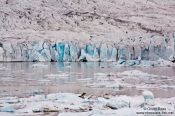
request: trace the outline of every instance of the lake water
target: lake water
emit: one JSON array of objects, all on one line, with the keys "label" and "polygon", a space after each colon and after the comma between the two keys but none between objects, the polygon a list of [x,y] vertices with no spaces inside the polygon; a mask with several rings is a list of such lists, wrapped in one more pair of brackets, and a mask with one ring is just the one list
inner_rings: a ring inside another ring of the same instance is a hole
[{"label": "lake water", "polygon": [[[29,62],[9,62],[5,63],[1,62],[0,65],[0,97],[14,96],[25,97],[36,94],[44,94],[62,92],[82,93],[84,92],[90,95],[102,96],[106,94],[119,95],[127,95],[131,96],[143,94],[142,93],[143,90],[151,90],[156,97],[175,97],[175,67],[122,67],[116,66],[115,62],[111,63],[101,62],[89,62],[85,63],[83,62],[75,63],[77,62],[70,63],[40,62],[41,63]],[[136,79],[137,81],[133,79],[125,79],[121,77],[115,76],[110,77],[110,74],[116,74],[124,71],[128,71],[130,70],[139,70],[151,74],[158,75],[158,77],[151,80],[140,79]],[[107,74],[107,79],[108,85],[115,78],[122,80],[124,84],[124,86],[120,87],[94,87],[86,86],[91,83],[99,81],[93,76],[97,73],[102,74]],[[125,86],[126,83],[131,86]]]}]

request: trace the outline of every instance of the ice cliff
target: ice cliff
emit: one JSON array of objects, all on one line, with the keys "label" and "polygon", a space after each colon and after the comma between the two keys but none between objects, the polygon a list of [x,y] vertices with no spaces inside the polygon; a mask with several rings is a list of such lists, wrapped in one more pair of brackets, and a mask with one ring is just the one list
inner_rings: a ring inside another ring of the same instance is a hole
[{"label": "ice cliff", "polygon": [[175,52],[174,53],[175,48],[174,44],[175,42],[175,36],[172,36],[174,39],[171,39],[164,37],[160,43],[155,43],[154,41],[154,37],[150,38],[150,42],[147,44],[141,44],[133,45],[129,43],[126,45],[121,44],[113,42],[96,42],[88,41],[90,42],[68,41],[63,41],[55,42],[47,40],[43,41],[33,41],[1,42],[0,45],[0,61],[50,61],[64,62],[89,61],[116,61],[120,64],[125,64],[126,62],[131,65],[135,65],[139,64],[144,61],[156,61],[160,59],[168,60],[173,62],[175,60],[174,56]]}]

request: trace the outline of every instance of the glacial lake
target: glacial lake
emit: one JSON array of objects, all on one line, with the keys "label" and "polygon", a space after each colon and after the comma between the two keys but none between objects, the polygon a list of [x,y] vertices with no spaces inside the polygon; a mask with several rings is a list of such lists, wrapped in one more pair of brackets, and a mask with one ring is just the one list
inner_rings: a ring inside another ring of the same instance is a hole
[{"label": "glacial lake", "polygon": [[[175,67],[125,67],[117,66],[115,62],[71,62],[73,63],[65,62],[66,63],[58,62],[38,62],[40,63],[32,62],[0,62],[0,97],[16,96],[21,97],[27,97],[32,95],[41,94],[45,94],[62,92],[81,93],[87,93],[87,95],[91,95],[102,96],[109,94],[114,95],[124,95],[133,96],[142,94],[143,90],[149,90],[153,92],[156,97],[168,98],[169,97],[175,97]],[[120,76],[120,72],[121,73],[126,71],[134,71],[137,73],[138,71],[142,72],[140,76],[136,74],[131,72],[131,75]]]}]

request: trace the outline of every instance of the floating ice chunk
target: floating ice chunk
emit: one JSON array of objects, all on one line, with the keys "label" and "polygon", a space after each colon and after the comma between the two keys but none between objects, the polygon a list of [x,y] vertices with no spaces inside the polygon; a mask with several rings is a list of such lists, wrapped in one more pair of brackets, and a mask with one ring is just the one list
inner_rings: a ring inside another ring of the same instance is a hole
[{"label": "floating ice chunk", "polygon": [[141,64],[140,62],[141,66],[154,66],[155,64],[154,63],[156,62],[152,61],[146,60],[141,60]]},{"label": "floating ice chunk", "polygon": [[103,105],[103,106],[107,104],[108,100],[102,97],[98,97],[96,103],[99,104]]},{"label": "floating ice chunk", "polygon": [[168,88],[175,89],[175,85],[162,85],[159,87],[167,89]]},{"label": "floating ice chunk", "polygon": [[97,77],[106,77],[107,75],[107,73],[94,73],[94,76]]},{"label": "floating ice chunk", "polygon": [[112,82],[110,82],[110,81],[106,79],[107,80],[100,80],[96,82],[91,83],[93,82],[91,82],[85,85],[92,88],[112,88],[116,90],[118,90],[123,86],[119,83],[114,81]]},{"label": "floating ice chunk", "polygon": [[107,84],[106,87],[109,88],[118,88],[119,91],[119,88],[123,87],[121,85],[121,84],[116,82],[116,83]]},{"label": "floating ice chunk", "polygon": [[45,76],[45,77],[49,78],[53,79],[51,78],[56,78],[60,76],[57,74],[48,74],[46,75]]},{"label": "floating ice chunk", "polygon": [[154,62],[159,66],[175,66],[175,64],[173,62],[169,61],[159,58],[160,59]]},{"label": "floating ice chunk", "polygon": [[37,64],[33,64],[32,67],[35,68],[48,68],[48,65],[42,64],[41,64],[35,63]]},{"label": "floating ice chunk", "polygon": [[120,66],[133,66],[141,64],[140,63],[140,61],[138,60],[128,60],[120,59],[117,61],[117,65]]},{"label": "floating ice chunk", "polygon": [[0,67],[0,70],[11,70],[6,67]]},{"label": "floating ice chunk", "polygon": [[123,109],[115,110],[109,110],[111,109],[105,110],[94,109],[91,111],[87,112],[83,112],[69,113],[61,113],[57,116],[122,116],[120,115],[125,116],[137,116],[136,113],[138,110],[137,108],[131,108],[133,109],[129,108],[121,108]]},{"label": "floating ice chunk", "polygon": [[117,62],[117,64],[125,64],[126,62],[127,61],[123,59],[119,59]]},{"label": "floating ice chunk", "polygon": [[57,116],[65,116],[69,115],[74,116],[80,115],[85,116],[121,116],[119,115],[126,116],[137,116],[136,112],[140,111],[143,112],[143,107],[140,105],[144,103],[144,99],[146,99],[149,101],[148,103],[144,105],[149,105],[151,99],[152,101],[152,98],[156,104],[156,107],[165,107],[169,111],[174,111],[175,98],[157,98],[154,100],[154,95],[149,91],[144,91],[142,96],[115,96],[111,96],[107,99],[104,98],[106,97],[97,97],[96,99],[92,98],[88,98],[82,99],[84,98],[79,97],[79,94],[67,93],[59,93],[44,95],[24,98],[20,98],[20,99],[19,103],[7,104],[5,104],[1,103],[0,114],[0,115],[5,116],[7,115],[3,112],[9,112],[9,114],[18,115],[40,115],[40,111],[42,116],[43,112],[56,112],[60,111],[59,115]]},{"label": "floating ice chunk", "polygon": [[57,106],[58,105],[53,104],[55,103],[49,102],[44,102],[39,104],[43,104],[41,105],[37,105],[39,106],[32,109],[32,110],[34,113],[45,112],[58,112],[59,110]]},{"label": "floating ice chunk", "polygon": [[81,82],[85,82],[92,81],[92,78],[85,78],[81,79],[76,79]]},{"label": "floating ice chunk", "polygon": [[6,78],[1,78],[1,80],[2,80],[5,81],[3,80],[8,81],[13,81],[15,79],[11,77],[4,77]]},{"label": "floating ice chunk", "polygon": [[127,66],[133,66],[141,64],[140,63],[140,61],[136,60],[127,60],[126,63]]},{"label": "floating ice chunk", "polygon": [[31,96],[28,98],[22,98],[21,97],[20,102],[35,102],[42,101],[46,100],[46,96],[44,95],[33,95],[35,96]]},{"label": "floating ice chunk", "polygon": [[22,102],[27,105],[26,106],[26,107],[23,108],[16,111],[17,114],[21,114],[26,115],[26,114],[31,115],[33,116],[35,111],[37,112],[38,111],[44,107],[49,105],[47,104],[51,104],[52,106],[53,103],[49,101],[41,101],[43,100],[39,101],[35,101],[29,100],[31,98],[25,98],[27,99]]},{"label": "floating ice chunk", "polygon": [[12,113],[16,111],[15,110],[12,106],[5,106],[1,108],[0,111],[3,112],[8,112]]},{"label": "floating ice chunk", "polygon": [[0,112],[6,112],[13,113],[17,111],[19,109],[21,109],[25,107],[25,105],[21,104],[3,104],[3,108],[1,105]]},{"label": "floating ice chunk", "polygon": [[131,62],[127,62],[128,67],[129,66],[133,66],[136,65],[135,61],[129,61]]},{"label": "floating ice chunk", "polygon": [[10,104],[14,103],[18,103],[19,102],[19,98],[17,97],[3,97],[5,98],[0,98],[0,103],[12,103]]},{"label": "floating ice chunk", "polygon": [[0,112],[0,116],[14,116],[14,114],[13,113],[5,112]]},{"label": "floating ice chunk", "polygon": [[59,77],[69,77],[69,74],[65,73],[61,73],[60,75],[59,73]]},{"label": "floating ice chunk", "polygon": [[128,71],[125,71],[117,74],[120,76],[126,76],[139,77],[143,77],[141,78],[146,77],[158,77],[158,75],[150,74],[143,72],[139,70],[132,70]]},{"label": "floating ice chunk", "polygon": [[154,99],[154,96],[152,92],[150,91],[144,91],[143,94],[144,98],[147,99]]},{"label": "floating ice chunk", "polygon": [[88,112],[84,112],[74,113],[76,112],[72,113],[74,112],[70,113],[69,112],[65,113],[61,113],[57,116],[89,116],[90,113]]},{"label": "floating ice chunk", "polygon": [[78,94],[68,93],[58,93],[56,94],[49,94],[47,95],[47,99],[52,100],[57,100],[57,102],[64,103],[80,103],[84,100],[82,98],[78,97],[79,95]]},{"label": "floating ice chunk", "polygon": [[118,109],[126,107],[130,107],[130,103],[128,99],[129,98],[124,96],[124,98],[120,97],[113,97],[108,100],[106,106],[112,109]]},{"label": "floating ice chunk", "polygon": [[109,73],[94,73],[94,77],[96,78],[101,77],[99,79],[102,77],[107,77],[116,76],[117,74],[111,72]]},{"label": "floating ice chunk", "polygon": [[56,94],[52,93],[54,94],[48,94],[47,96],[47,100],[55,100],[59,99],[60,95],[58,92],[58,94],[54,93]]},{"label": "floating ice chunk", "polygon": [[38,83],[45,84],[51,82],[51,80],[46,79],[42,79],[37,81],[40,82]]},{"label": "floating ice chunk", "polygon": [[174,54],[172,55],[167,59],[170,61],[175,61],[175,55]]},{"label": "floating ice chunk", "polygon": [[150,91],[145,91],[142,93],[146,104],[150,105],[154,105],[154,96],[152,92]]},{"label": "floating ice chunk", "polygon": [[124,99],[127,100],[130,104],[130,108],[135,107],[140,107],[142,104],[143,106],[144,100],[143,96],[135,96],[131,97],[127,96],[121,96],[123,100]]},{"label": "floating ice chunk", "polygon": [[71,76],[70,75],[66,73],[60,73],[58,74],[49,74],[45,75],[45,77],[50,78],[63,78]]}]

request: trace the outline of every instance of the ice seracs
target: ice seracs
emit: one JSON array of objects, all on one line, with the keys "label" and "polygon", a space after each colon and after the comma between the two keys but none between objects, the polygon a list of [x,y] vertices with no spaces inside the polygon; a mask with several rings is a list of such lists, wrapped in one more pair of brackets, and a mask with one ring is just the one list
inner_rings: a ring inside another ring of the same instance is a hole
[{"label": "ice seracs", "polygon": [[[141,46],[143,45],[132,46],[134,45],[122,45],[114,43],[102,41],[92,42],[84,42],[62,41],[49,41],[49,42],[45,40],[46,41],[28,41],[18,42],[18,41],[14,43],[3,42],[1,43],[0,52],[0,61],[32,61],[37,62],[41,61],[50,62],[56,61],[54,62],[78,62],[85,61],[89,62],[93,61],[110,62],[117,62],[119,67],[120,66],[139,66],[137,65],[144,66],[173,66],[174,47],[168,44],[160,44],[158,45],[154,43],[152,43],[149,45]],[[166,56],[168,57],[163,57]]]},{"label": "ice seracs", "polygon": [[[23,44],[25,43],[21,43],[15,44],[19,47],[19,51],[16,47],[11,47],[15,45],[8,43],[2,43],[3,47],[3,49],[1,46],[0,53],[0,60],[3,61],[50,61],[64,62],[85,61],[89,62],[92,61],[108,61],[106,62],[117,61],[119,67],[120,66],[139,66],[137,65],[144,66],[174,66],[173,61],[171,57],[171,61],[167,61],[170,59],[162,59],[165,58],[160,56],[156,60],[152,60],[148,58],[146,54],[153,51],[146,50],[141,51],[142,56],[138,56],[138,58],[137,59],[133,59],[134,57],[131,52],[131,51],[126,50],[126,48],[116,48],[115,46],[107,45],[104,42],[101,46],[97,47],[94,42],[94,44],[85,44],[83,48],[78,45],[80,44],[75,44],[71,42],[64,43],[64,42],[59,43],[47,44],[44,42],[35,42],[33,43],[28,44],[30,43]],[[172,51],[171,56],[172,57],[174,53]]]}]

